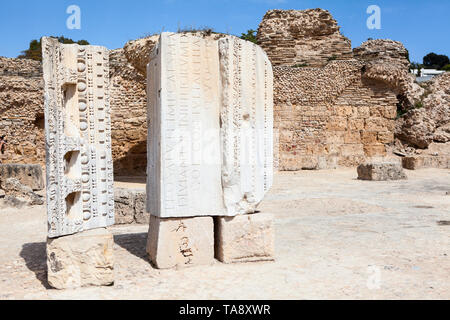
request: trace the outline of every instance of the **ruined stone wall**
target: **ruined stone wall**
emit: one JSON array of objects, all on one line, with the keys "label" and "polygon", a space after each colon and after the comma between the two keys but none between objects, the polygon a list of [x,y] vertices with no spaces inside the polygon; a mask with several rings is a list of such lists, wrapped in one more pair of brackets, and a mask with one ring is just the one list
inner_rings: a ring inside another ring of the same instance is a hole
[{"label": "ruined stone wall", "polygon": [[325,66],[329,61],[336,60],[346,60],[352,57],[352,50],[351,41],[342,35],[336,21],[327,10],[320,9],[300,10],[271,10],[266,13],[259,27],[257,36],[258,44],[265,50],[274,66],[284,66],[303,65],[314,67]]},{"label": "ruined stone wall", "polygon": [[147,153],[147,122],[146,99],[146,83],[145,76],[139,73],[128,61],[122,49],[111,50],[110,53],[111,98],[112,142],[112,147],[114,162],[114,171],[116,175],[126,176],[135,175],[146,175]]},{"label": "ruined stone wall", "polygon": [[8,143],[5,154],[0,154],[0,159],[2,163],[22,163],[26,164],[37,163],[45,164],[44,123],[43,98],[43,86],[42,71],[40,63],[32,60],[27,60],[4,58],[0,57],[0,136],[6,135]]},{"label": "ruined stone wall", "polygon": [[362,76],[364,64],[356,60],[330,62],[325,68],[300,68],[274,67],[275,132],[279,132],[278,143],[275,147],[275,154],[278,159],[279,170],[293,170],[335,168],[339,166],[356,166],[369,157],[385,156],[386,152],[386,145],[393,143],[397,101],[396,94],[382,82],[367,79]]}]

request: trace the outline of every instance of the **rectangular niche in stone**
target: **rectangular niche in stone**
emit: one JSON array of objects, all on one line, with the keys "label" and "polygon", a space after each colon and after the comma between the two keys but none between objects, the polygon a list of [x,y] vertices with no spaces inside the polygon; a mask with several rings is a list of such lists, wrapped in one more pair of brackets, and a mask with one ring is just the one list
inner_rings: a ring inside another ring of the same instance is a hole
[{"label": "rectangular niche in stone", "polygon": [[220,63],[222,88],[221,115],[222,171],[223,194],[228,217],[242,214],[253,213],[273,184],[273,75],[272,66],[265,52],[256,44],[234,37],[227,37],[219,40]]},{"label": "rectangular niche in stone", "polygon": [[43,63],[45,94],[45,122],[47,163],[47,201],[49,238],[53,238],[77,233],[86,230],[110,226],[114,224],[113,165],[111,150],[111,127],[109,97],[109,56],[106,48],[97,46],[64,45],[52,38],[43,38]]},{"label": "rectangular niche in stone", "polygon": [[151,55],[148,67],[148,114],[149,122],[147,186],[147,208],[152,215],[162,218],[170,218],[220,215],[224,213],[221,177],[220,134],[220,88],[218,42],[213,40],[187,34],[162,33],[159,41]]}]

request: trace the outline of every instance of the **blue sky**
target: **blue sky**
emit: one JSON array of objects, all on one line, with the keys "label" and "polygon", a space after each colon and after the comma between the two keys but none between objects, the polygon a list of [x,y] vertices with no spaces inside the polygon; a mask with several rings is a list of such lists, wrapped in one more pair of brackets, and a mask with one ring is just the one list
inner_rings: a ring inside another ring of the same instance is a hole
[{"label": "blue sky", "polygon": [[[63,35],[77,40],[86,38],[91,44],[102,45],[112,49],[122,47],[128,40],[163,31],[177,31],[178,27],[199,27],[208,26],[219,32],[227,32],[238,35],[249,29],[256,29],[268,9],[296,9],[321,8],[329,10],[337,20],[344,35],[350,38],[354,48],[369,38],[388,38],[403,42],[410,52],[411,60],[422,62],[423,56],[430,52],[450,55],[450,20],[448,16],[450,12],[450,1],[446,0],[311,0],[126,0],[69,0],[44,0],[38,1],[28,0],[2,1],[0,3],[0,56],[15,57],[23,50],[27,48],[30,40],[46,35]],[[81,7],[81,30],[67,30],[66,21],[69,16],[66,12],[67,7],[73,4]],[[378,5],[381,9],[381,30],[369,30],[366,26],[366,21],[369,16],[365,11],[369,5]]]}]

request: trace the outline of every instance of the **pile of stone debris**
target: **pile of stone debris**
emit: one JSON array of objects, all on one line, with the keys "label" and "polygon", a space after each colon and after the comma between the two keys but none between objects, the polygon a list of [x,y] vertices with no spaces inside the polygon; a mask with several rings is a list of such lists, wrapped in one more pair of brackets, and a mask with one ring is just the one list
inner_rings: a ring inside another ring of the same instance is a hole
[{"label": "pile of stone debris", "polygon": [[27,206],[44,205],[44,196],[40,193],[44,188],[42,169],[40,165],[29,165],[9,164],[0,165],[0,208],[10,207],[17,208],[21,208]]}]

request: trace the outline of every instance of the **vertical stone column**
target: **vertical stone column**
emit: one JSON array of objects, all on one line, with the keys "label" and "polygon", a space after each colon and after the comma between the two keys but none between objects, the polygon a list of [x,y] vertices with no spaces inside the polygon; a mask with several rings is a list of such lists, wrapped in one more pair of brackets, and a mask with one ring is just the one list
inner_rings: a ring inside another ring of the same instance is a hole
[{"label": "vertical stone column", "polygon": [[219,40],[221,88],[221,119],[222,179],[224,202],[226,209],[226,215],[215,218],[216,258],[225,263],[274,260],[274,253],[273,215],[256,212],[256,208],[273,185],[274,158],[273,123],[273,75],[272,66],[265,52],[256,44],[234,37],[227,37]]},{"label": "vertical stone column", "polygon": [[[110,283],[111,276],[104,282],[105,276],[94,277],[83,275],[83,269],[93,272],[102,268],[102,264],[111,265],[112,254],[107,256],[102,247],[112,248],[112,235],[106,236],[97,232],[89,238],[94,242],[99,241],[103,246],[96,246],[88,253],[105,257],[101,263],[99,259],[92,259],[101,264],[92,269],[80,268],[87,260],[74,259],[74,255],[58,256],[57,251],[78,251],[76,234],[84,231],[106,227],[114,224],[113,166],[111,150],[111,126],[109,102],[109,56],[106,48],[97,46],[64,45],[51,38],[43,38],[43,58],[45,109],[46,155],[48,229],[49,283],[58,288],[62,288],[86,285],[101,285]],[[68,268],[76,268],[81,274],[79,279],[93,278],[97,281],[86,283],[69,279],[75,272],[66,272]],[[62,237],[73,237],[73,240],[59,241],[54,239]],[[57,247],[58,242],[64,245],[70,243],[70,249]],[[96,241],[94,238],[96,233],[99,237]]]},{"label": "vertical stone column", "polygon": [[150,222],[149,239],[147,250],[153,264],[160,268],[213,263],[214,257],[213,220],[211,216],[224,213],[224,207],[222,197],[220,147],[220,99],[218,42],[187,34],[162,33],[148,64],[148,117],[149,121],[147,197],[147,208],[153,217]]},{"label": "vertical stone column", "polygon": [[[273,184],[273,77],[271,65],[264,52],[255,44],[233,37],[227,37],[218,41],[210,38],[186,34],[163,33],[151,56],[147,71],[148,77],[148,147],[147,208],[151,216],[147,249],[151,262],[159,268],[212,263],[214,256],[213,216],[218,217],[216,223],[216,247],[225,257],[224,261],[238,261],[234,258],[228,259],[229,251],[220,249],[226,237],[217,236],[217,232],[222,233],[231,220],[223,218],[255,213],[257,207]],[[270,232],[261,234],[264,243],[254,242],[255,246],[273,247],[271,223],[267,223]],[[245,228],[240,219],[233,222],[232,227],[242,228],[244,238],[250,231],[252,237],[254,228]],[[271,258],[273,250],[266,251],[265,259]]]},{"label": "vertical stone column", "polygon": [[219,44],[222,92],[221,111],[222,177],[224,200],[228,217],[254,212],[268,190],[272,187],[273,181],[273,74],[271,64],[263,50],[255,44],[235,37],[229,37],[219,40]]}]

